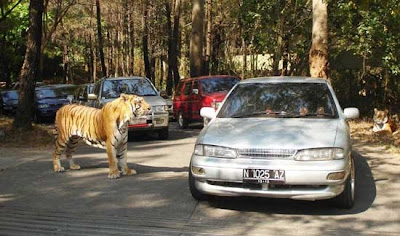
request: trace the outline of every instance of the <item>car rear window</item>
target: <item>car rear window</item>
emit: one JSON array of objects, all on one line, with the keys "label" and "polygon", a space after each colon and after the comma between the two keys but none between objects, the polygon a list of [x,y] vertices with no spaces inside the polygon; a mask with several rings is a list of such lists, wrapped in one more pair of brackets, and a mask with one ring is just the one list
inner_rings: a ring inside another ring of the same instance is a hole
[{"label": "car rear window", "polygon": [[221,109],[218,117],[227,118],[258,117],[268,117],[291,118],[305,117],[310,118],[338,118],[337,110],[331,93],[327,85],[323,83],[245,83],[237,85],[229,96]]},{"label": "car rear window", "polygon": [[220,92],[224,91],[228,92],[234,85],[240,81],[240,79],[235,77],[228,77],[226,78],[214,78],[202,79],[201,82],[202,92],[206,94]]}]

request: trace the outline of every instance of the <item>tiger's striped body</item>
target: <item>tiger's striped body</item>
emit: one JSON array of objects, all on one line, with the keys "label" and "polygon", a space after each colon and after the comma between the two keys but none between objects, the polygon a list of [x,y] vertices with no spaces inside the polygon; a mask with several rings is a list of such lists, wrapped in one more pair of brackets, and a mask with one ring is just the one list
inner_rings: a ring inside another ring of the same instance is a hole
[{"label": "tiger's striped body", "polygon": [[66,156],[70,165],[70,169],[80,169],[80,166],[74,163],[72,156],[80,139],[83,139],[88,145],[106,149],[109,163],[109,178],[120,178],[120,174],[117,163],[121,168],[122,174],[127,175],[136,174],[135,170],[129,169],[127,165],[128,122],[135,116],[141,116],[150,109],[150,106],[145,102],[143,98],[133,95],[127,95],[121,94],[120,98],[106,104],[102,109],[98,109],[74,104],[64,106],[57,112],[55,121],[57,132],[55,144],[55,151],[53,157],[53,165],[55,173],[65,171],[60,162],[60,156],[63,150],[66,149]]}]

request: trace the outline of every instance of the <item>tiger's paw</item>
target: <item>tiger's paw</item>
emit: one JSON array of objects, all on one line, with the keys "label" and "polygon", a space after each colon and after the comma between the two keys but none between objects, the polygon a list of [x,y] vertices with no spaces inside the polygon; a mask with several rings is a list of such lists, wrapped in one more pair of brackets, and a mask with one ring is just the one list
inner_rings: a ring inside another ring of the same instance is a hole
[{"label": "tiger's paw", "polygon": [[113,179],[119,178],[121,175],[119,171],[120,170],[113,170],[115,171],[110,171],[108,175],[108,178]]},{"label": "tiger's paw", "polygon": [[63,172],[65,171],[64,167],[58,166],[56,167],[54,167],[54,172],[58,173]]},{"label": "tiger's paw", "polygon": [[70,169],[73,170],[80,170],[81,168],[79,165],[75,164],[71,165],[70,164]]},{"label": "tiger's paw", "polygon": [[122,170],[122,174],[125,175],[133,175],[137,174],[136,170],[132,169],[125,169],[127,170]]}]

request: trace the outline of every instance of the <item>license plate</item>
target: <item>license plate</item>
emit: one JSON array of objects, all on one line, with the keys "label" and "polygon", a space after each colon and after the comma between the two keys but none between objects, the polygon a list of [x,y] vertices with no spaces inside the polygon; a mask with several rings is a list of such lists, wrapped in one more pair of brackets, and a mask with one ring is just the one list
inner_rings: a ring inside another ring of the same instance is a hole
[{"label": "license plate", "polygon": [[285,171],[283,170],[279,170],[259,169],[244,169],[243,172],[243,182],[252,183],[266,183],[281,182],[279,183],[285,182]]},{"label": "license plate", "polygon": [[136,117],[130,120],[129,124],[132,125],[142,124],[146,124],[147,122],[147,117],[143,116],[145,117]]}]

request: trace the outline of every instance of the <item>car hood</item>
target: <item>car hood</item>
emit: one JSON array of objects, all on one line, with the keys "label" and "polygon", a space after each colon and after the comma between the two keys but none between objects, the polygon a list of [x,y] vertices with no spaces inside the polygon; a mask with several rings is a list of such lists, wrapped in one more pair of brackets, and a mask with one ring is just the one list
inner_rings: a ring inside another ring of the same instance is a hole
[{"label": "car hood", "polygon": [[198,143],[236,148],[254,148],[277,149],[299,149],[325,147],[331,147],[335,145],[335,140],[339,122],[339,119],[283,118],[243,118],[239,119],[231,118],[216,118],[210,125],[203,129],[198,139]]},{"label": "car hood", "polygon": [[65,104],[69,103],[68,99],[51,98],[47,99],[41,99],[36,102],[39,104],[54,104],[58,105],[61,104]]},{"label": "car hood", "polygon": [[[148,104],[152,106],[165,106],[166,104],[166,102],[162,97],[158,96],[143,96],[143,97]],[[112,99],[104,99],[104,103],[110,102],[116,99],[114,99],[114,98]]]},{"label": "car hood", "polygon": [[10,106],[14,106],[18,105],[18,100],[3,100],[3,104],[4,102],[5,104]]}]

